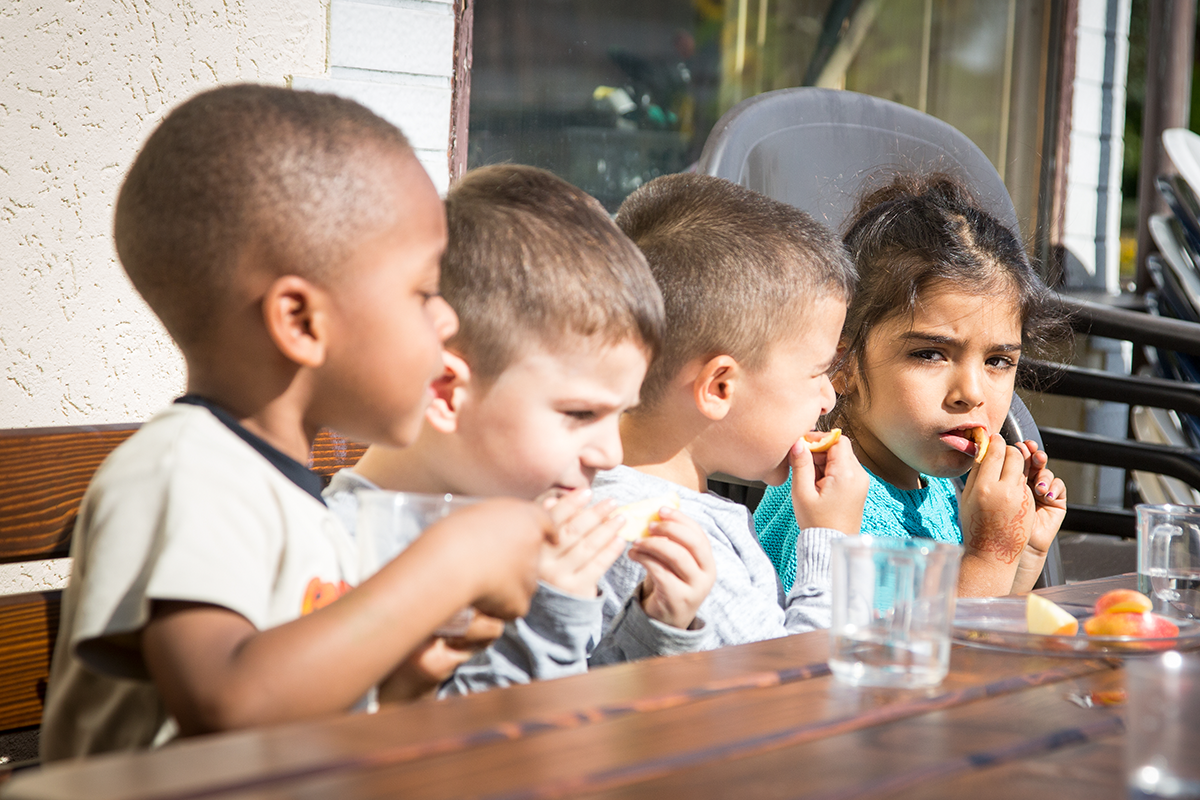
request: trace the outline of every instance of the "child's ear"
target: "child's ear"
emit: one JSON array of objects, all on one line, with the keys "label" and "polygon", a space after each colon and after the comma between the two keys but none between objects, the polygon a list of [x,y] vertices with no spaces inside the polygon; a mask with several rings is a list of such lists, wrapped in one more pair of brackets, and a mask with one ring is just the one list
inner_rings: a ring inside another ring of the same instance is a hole
[{"label": "child's ear", "polygon": [[453,433],[457,428],[458,413],[470,380],[470,367],[460,355],[448,350],[443,350],[443,371],[432,383],[433,397],[426,411],[426,419],[433,428],[442,433]]},{"label": "child's ear", "polygon": [[719,355],[710,359],[701,366],[692,384],[693,396],[698,410],[706,417],[714,421],[723,419],[729,412],[736,384],[740,381],[741,369],[737,361],[728,355]]},{"label": "child's ear", "polygon": [[330,319],[326,293],[302,277],[294,275],[284,275],[272,281],[265,291],[261,304],[263,319],[272,341],[286,358],[299,366],[314,368],[323,365],[328,345]]}]

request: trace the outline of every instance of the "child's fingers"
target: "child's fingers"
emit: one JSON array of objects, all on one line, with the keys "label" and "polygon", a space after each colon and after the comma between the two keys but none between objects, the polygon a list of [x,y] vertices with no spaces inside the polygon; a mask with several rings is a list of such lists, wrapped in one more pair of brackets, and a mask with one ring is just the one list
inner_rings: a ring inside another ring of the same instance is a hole
[{"label": "child's fingers", "polygon": [[578,537],[560,554],[560,558],[570,571],[578,571],[600,560],[608,559],[605,567],[610,566],[623,551],[625,542],[616,535],[626,523],[620,516],[611,516]]},{"label": "child's fingers", "polygon": [[656,562],[668,570],[680,580],[690,584],[704,572],[691,550],[676,541],[665,536],[656,536],[641,541],[629,551],[629,557],[646,567],[649,560]]},{"label": "child's fingers", "polygon": [[[815,493],[816,470],[812,454],[801,440],[793,445],[789,452],[788,459],[792,472],[792,489],[793,499],[798,497],[802,500]],[[825,465],[828,469],[828,460]]]},{"label": "child's fingers", "polygon": [[[616,505],[615,500],[605,499],[599,502],[581,509],[577,509],[572,515],[556,525],[559,537],[559,546],[564,549],[568,549],[572,547],[583,537],[599,525],[612,521],[616,526],[613,530],[619,530],[621,524],[614,516]],[[565,501],[560,501],[559,505],[563,505]]]},{"label": "child's fingers", "polygon": [[1024,483],[1027,477],[1026,470],[1026,459],[1017,447],[1004,445],[1001,441],[1003,455],[1000,472],[998,479],[1003,482],[1014,482],[1019,481]]},{"label": "child's fingers", "polygon": [[688,550],[699,567],[704,570],[715,569],[715,562],[708,536],[697,523],[681,511],[670,508],[660,509],[660,521],[650,524],[651,537],[645,541],[649,541],[656,537],[665,537],[671,539]]}]

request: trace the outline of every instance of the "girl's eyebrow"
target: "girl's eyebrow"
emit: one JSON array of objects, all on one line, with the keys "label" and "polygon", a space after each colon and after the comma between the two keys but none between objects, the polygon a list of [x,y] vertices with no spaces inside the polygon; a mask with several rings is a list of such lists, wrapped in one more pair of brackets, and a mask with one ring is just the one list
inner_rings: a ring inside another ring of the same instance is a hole
[{"label": "girl's eyebrow", "polygon": [[[933,344],[938,344],[956,348],[961,348],[965,346],[963,342],[950,336],[912,331],[900,335],[901,340],[910,341],[918,341]],[[1020,343],[1013,344],[1007,343],[1005,344],[994,344],[987,350],[1008,353],[1022,351]]]}]

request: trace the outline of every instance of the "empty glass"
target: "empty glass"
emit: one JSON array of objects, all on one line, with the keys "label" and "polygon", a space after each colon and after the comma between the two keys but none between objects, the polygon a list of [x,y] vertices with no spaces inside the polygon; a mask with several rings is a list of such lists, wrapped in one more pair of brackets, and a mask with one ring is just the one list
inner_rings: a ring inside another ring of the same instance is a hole
[{"label": "empty glass", "polygon": [[834,540],[832,556],[832,612],[830,669],[839,680],[855,685],[911,688],[938,685],[948,673],[951,625],[953,620],[961,546],[928,540],[861,536]]},{"label": "empty glass", "polygon": [[[477,502],[479,498],[458,496],[450,494],[427,494],[360,489],[356,493],[358,501],[355,536],[359,554],[360,574],[364,580],[402,552],[429,526],[453,512]],[[449,637],[460,636],[465,633],[474,615],[473,608],[465,608],[435,631],[435,635]]]}]

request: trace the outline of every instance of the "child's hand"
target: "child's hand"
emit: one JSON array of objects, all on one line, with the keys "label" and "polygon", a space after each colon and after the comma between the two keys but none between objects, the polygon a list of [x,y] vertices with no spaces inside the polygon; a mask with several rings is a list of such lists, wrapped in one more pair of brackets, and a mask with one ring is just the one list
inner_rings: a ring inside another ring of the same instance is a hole
[{"label": "child's hand", "polygon": [[628,552],[629,558],[645,567],[647,575],[641,586],[641,604],[647,616],[680,629],[687,629],[694,621],[700,605],[708,594],[716,578],[716,566],[708,537],[696,522],[676,509],[664,508],[659,511],[661,520],[650,525],[650,537],[637,541]]},{"label": "child's hand", "polygon": [[859,531],[870,478],[854,456],[851,441],[843,435],[827,452],[814,454],[805,447],[802,441],[795,444],[789,453],[789,463],[792,469],[792,496],[795,519],[800,529],[817,527],[834,529],[848,535],[856,535]]},{"label": "child's hand", "polygon": [[489,646],[503,632],[504,624],[502,620],[475,613],[467,630],[463,635],[450,638],[432,637],[419,647],[380,685],[379,698],[381,702],[402,702],[414,700],[437,689],[460,666],[477,653]]},{"label": "child's hand", "polygon": [[1016,445],[1025,457],[1025,468],[1026,482],[1031,488],[1035,502],[1036,514],[1035,524],[1029,540],[1020,557],[1011,592],[1016,593],[1030,591],[1042,571],[1047,554],[1062,523],[1066,512],[1065,484],[1046,468],[1048,457],[1031,439]]},{"label": "child's hand", "polygon": [[472,605],[485,614],[502,619],[511,619],[527,614],[530,600],[537,586],[537,567],[543,543],[555,539],[557,535],[549,515],[536,503],[503,498],[496,498],[479,502],[454,513],[431,526],[409,549],[416,549],[437,536],[453,536],[456,540],[456,564],[447,565],[447,576],[457,574],[473,588]]},{"label": "child's hand", "polygon": [[597,582],[621,554],[625,544],[617,535],[623,523],[620,517],[613,516],[616,505],[612,500],[604,500],[592,506],[586,506],[592,495],[589,489],[577,489],[559,497],[554,495],[542,501],[554,525],[555,535],[542,546],[538,569],[539,579],[571,595],[590,598],[597,596]]},{"label": "child's hand", "polygon": [[1012,588],[1018,562],[1037,526],[1036,502],[1026,471],[1028,450],[1006,445],[1001,436],[993,434],[983,461],[971,470],[960,500],[960,519],[965,550],[959,584],[960,596],[990,596],[1007,594]]}]

